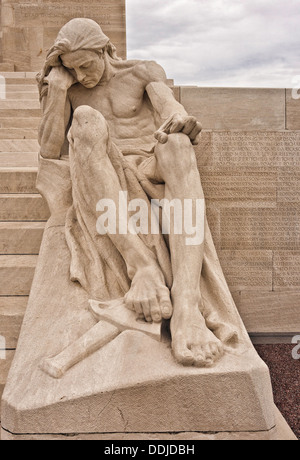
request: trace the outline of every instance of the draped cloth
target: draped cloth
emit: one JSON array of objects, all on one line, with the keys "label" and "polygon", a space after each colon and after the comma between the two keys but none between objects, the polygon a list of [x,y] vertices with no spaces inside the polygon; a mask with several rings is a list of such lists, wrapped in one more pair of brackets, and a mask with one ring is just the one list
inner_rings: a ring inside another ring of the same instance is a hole
[{"label": "draped cloth", "polygon": [[[108,235],[99,235],[96,226],[98,214],[96,210],[96,201],[100,199],[97,188],[100,178],[99,173],[100,153],[94,150],[88,158],[80,152],[74,152],[70,147],[70,156],[59,160],[48,160],[41,157],[37,185],[39,190],[48,202],[52,214],[63,212],[59,204],[63,203],[66,241],[70,250],[70,279],[79,282],[91,298],[101,301],[113,300],[124,296],[130,288],[131,282],[127,274],[127,268],[124,260]],[[200,284],[202,301],[199,307],[206,320],[207,326],[226,344],[236,346],[245,336],[246,332],[235,305],[227,284],[217,255],[208,224],[206,219],[205,224],[205,243],[204,258]],[[162,199],[164,195],[164,184],[154,184],[143,172],[143,168],[134,166],[136,162],[129,162],[116,145],[109,141],[107,148],[108,155],[119,180],[122,190],[128,192],[128,200],[139,198],[150,204],[151,198]],[[170,255],[166,242],[162,234],[156,235],[138,235],[153,253],[165,277],[166,285],[170,288],[172,284],[172,273]],[[146,160],[140,160],[140,166]]]}]

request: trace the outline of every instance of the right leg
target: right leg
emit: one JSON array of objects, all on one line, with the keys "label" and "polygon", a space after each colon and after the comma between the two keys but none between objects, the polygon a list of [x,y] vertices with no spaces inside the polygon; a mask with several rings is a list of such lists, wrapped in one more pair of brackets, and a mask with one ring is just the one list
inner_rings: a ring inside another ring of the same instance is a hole
[{"label": "right leg", "polygon": [[[122,191],[118,176],[107,154],[109,139],[109,131],[107,123],[101,113],[88,106],[80,106],[74,112],[72,126],[68,136],[74,165],[73,169],[77,180],[84,183],[84,192],[86,205],[92,214],[96,214],[96,207],[100,199],[107,199],[112,200],[118,210],[119,195]],[[136,311],[139,316],[145,317],[147,321],[161,321],[162,317],[169,318],[173,312],[168,288],[166,286],[164,278],[153,253],[143,242],[138,235],[129,233],[121,234],[117,223],[116,232],[107,234],[126,262],[128,275],[132,282],[131,288],[125,298],[127,307]],[[75,195],[77,190],[72,190]]]}]

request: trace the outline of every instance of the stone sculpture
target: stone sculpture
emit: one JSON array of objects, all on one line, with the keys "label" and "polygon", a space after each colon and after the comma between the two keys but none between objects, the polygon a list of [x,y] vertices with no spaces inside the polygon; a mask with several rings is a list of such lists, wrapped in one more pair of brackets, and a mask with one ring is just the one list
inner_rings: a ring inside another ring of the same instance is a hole
[{"label": "stone sculpture", "polygon": [[[38,78],[43,111],[39,135],[42,158],[58,160],[69,150],[73,204],[68,213],[66,224],[66,237],[72,257],[71,277],[82,285],[93,300],[106,301],[123,293],[126,307],[134,311],[139,318],[149,322],[171,319],[172,348],[177,361],[183,365],[210,366],[223,355],[226,342],[238,340],[234,326],[222,322],[210,301],[206,301],[200,280],[206,251],[213,250],[208,228],[205,235],[194,244],[187,244],[186,228],[176,232],[176,216],[174,210],[170,214],[172,220],[167,243],[161,234],[153,235],[150,231],[138,233],[123,231],[119,221],[114,233],[96,234],[97,218],[97,204],[101,198],[118,203],[120,194],[125,192],[131,200],[142,200],[150,205],[150,199],[162,199],[171,204],[190,202],[190,213],[195,216],[203,197],[203,193],[193,145],[197,143],[202,125],[193,117],[188,115],[182,105],[177,102],[167,84],[164,70],[156,62],[118,60],[115,48],[94,21],[87,19],[74,19],[62,28],[54,45],[49,52],[43,69]],[[217,282],[208,288],[213,290],[210,295],[217,296],[220,289]],[[204,226],[205,212],[204,208],[198,227]],[[44,170],[41,160],[40,182]],[[87,262],[91,256],[93,263]]]},{"label": "stone sculpture", "polygon": [[3,396],[1,413],[2,439],[59,439],[72,435],[79,439],[199,439],[293,439],[293,435],[274,406],[269,371],[255,351],[236,308],[221,268],[206,218],[203,192],[193,144],[198,142],[201,126],[175,99],[161,67],[154,62],[119,60],[113,45],[95,22],[88,19],[74,19],[62,28],[38,78],[43,113],[39,133],[40,157],[37,187],[48,203],[51,215],[45,230],[28,306],[14,360]]}]

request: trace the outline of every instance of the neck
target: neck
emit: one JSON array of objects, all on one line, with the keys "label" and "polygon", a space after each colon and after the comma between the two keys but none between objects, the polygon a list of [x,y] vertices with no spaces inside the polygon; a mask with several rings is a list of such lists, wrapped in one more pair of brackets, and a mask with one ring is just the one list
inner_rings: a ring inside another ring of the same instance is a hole
[{"label": "neck", "polygon": [[116,73],[113,68],[108,58],[108,56],[106,52],[105,52],[104,56],[105,66],[105,70],[102,77],[97,86],[106,85],[115,74]]}]

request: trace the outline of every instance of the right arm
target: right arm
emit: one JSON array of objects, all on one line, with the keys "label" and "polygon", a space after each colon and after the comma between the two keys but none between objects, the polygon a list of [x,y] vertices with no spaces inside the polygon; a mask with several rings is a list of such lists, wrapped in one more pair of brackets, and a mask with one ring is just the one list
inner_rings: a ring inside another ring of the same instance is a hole
[{"label": "right arm", "polygon": [[60,159],[61,150],[65,140],[66,131],[71,115],[71,105],[67,95],[68,89],[75,83],[74,79],[69,72],[62,67],[58,67],[52,69],[46,81],[48,84],[48,93],[42,98],[42,117],[39,128],[39,135],[40,153],[43,158],[52,159]]}]

